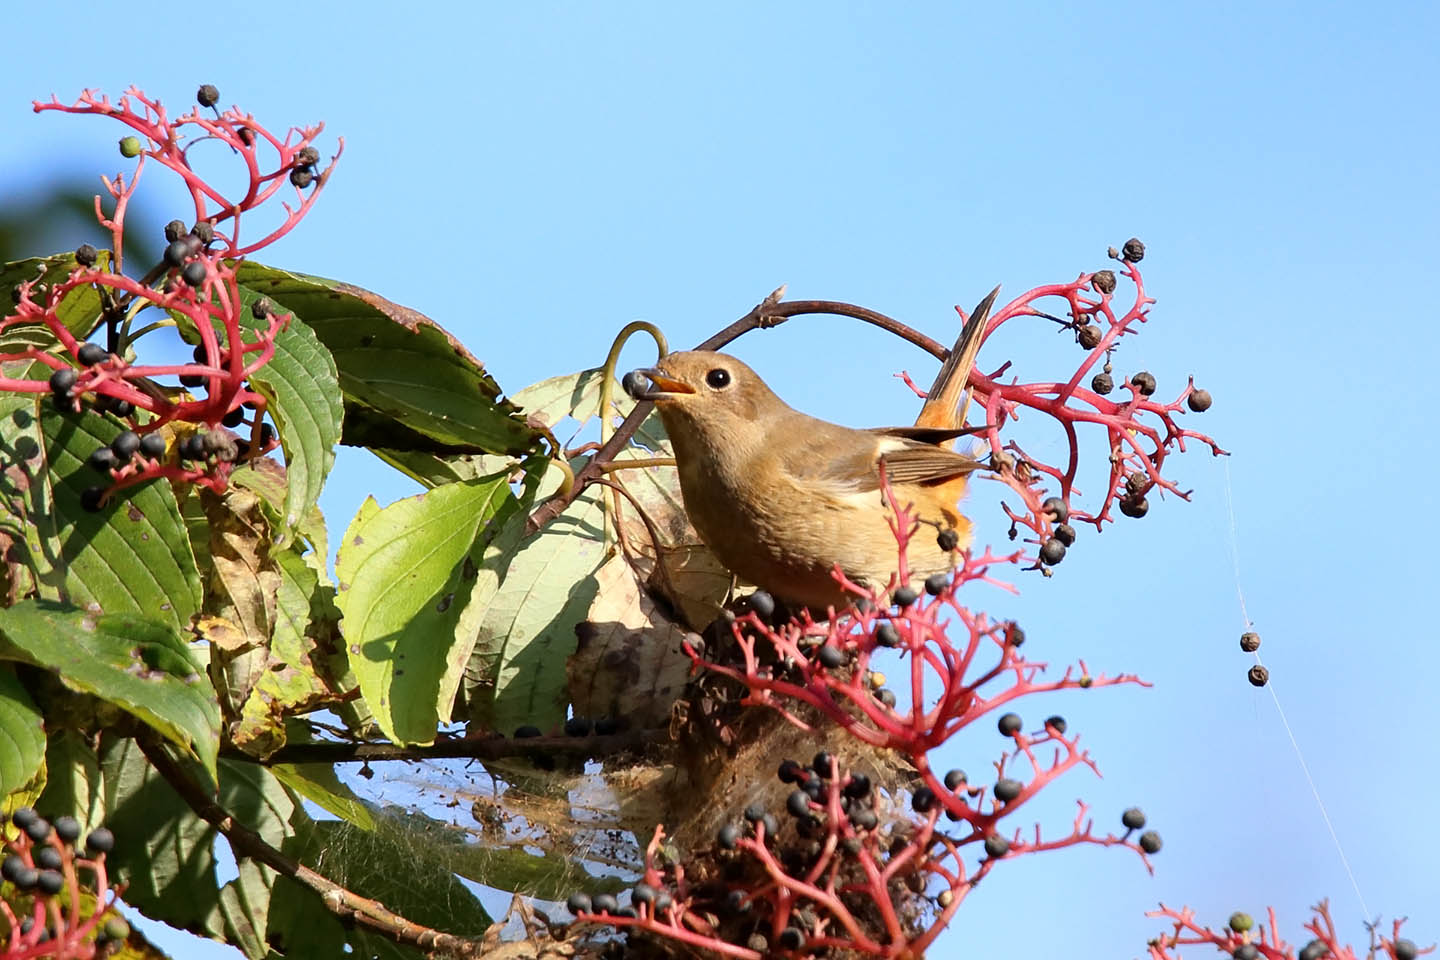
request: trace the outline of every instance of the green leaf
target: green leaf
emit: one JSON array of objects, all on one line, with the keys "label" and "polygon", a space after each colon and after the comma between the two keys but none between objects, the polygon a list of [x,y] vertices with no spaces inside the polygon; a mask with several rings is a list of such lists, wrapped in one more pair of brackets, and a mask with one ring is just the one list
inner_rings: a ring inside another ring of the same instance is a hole
[{"label": "green leaf", "polygon": [[[128,883],[125,901],[147,916],[239,947],[254,960],[269,955],[270,916],[277,875],[271,870],[246,859],[237,864],[239,876],[224,885],[219,884],[215,849],[218,831],[194,814],[170,785],[154,771],[133,739],[106,739],[101,752],[109,826],[117,836],[116,850],[106,858],[114,877]],[[219,804],[277,849],[289,842],[296,832],[291,822],[309,823],[286,789],[259,764],[223,759],[218,767]],[[309,893],[286,887],[286,894],[319,908],[319,900]]]},{"label": "green leaf", "polygon": [[69,688],[95,696],[127,711],[199,759],[213,778],[215,771],[220,719],[212,688],[201,669],[191,660],[186,643],[171,626],[131,614],[100,615],[43,601],[28,600],[0,612],[0,659],[18,660],[57,672]]},{"label": "green leaf", "polygon": [[[344,442],[391,447],[524,455],[535,448],[540,437],[517,412],[514,405],[500,399],[501,389],[480,363],[459,342],[428,318],[368,291],[344,283],[292,273],[247,261],[238,266],[238,282],[300,315],[334,357],[346,405]],[[398,437],[405,442],[380,442]]]},{"label": "green leaf", "polygon": [[[72,252],[43,258],[32,258],[0,265],[0,296],[8,297],[12,289],[20,283],[41,276],[43,282],[52,286],[65,280],[78,264]],[[72,289],[56,309],[56,315],[69,331],[78,338],[85,339],[99,322],[101,315],[100,295],[93,286],[87,285]],[[59,347],[59,341],[46,324],[36,322],[10,326],[0,337],[0,353],[18,352],[31,347],[47,350]],[[5,376],[26,376],[24,372],[34,361],[22,360],[6,364]],[[106,270],[110,262],[110,252],[101,250],[95,267]],[[7,305],[1,315],[9,310],[9,299],[0,301]],[[39,372],[28,375],[37,378]]]},{"label": "green leaf", "polygon": [[81,508],[81,493],[87,488],[105,483],[84,461],[96,448],[107,445],[121,430],[111,419],[91,414],[60,414],[50,403],[31,397],[0,398],[0,445],[14,452],[18,461],[0,477],[0,492],[24,505],[24,516],[14,518],[22,527],[24,541],[15,545],[34,574],[41,595],[82,605],[96,604],[107,613],[139,612],[178,628],[185,628],[200,606],[200,578],[179,509],[169,485],[157,480],[118,493],[103,510],[92,513]]},{"label": "green leaf", "polygon": [[46,759],[46,741],[42,714],[29,696],[11,664],[0,664],[0,799],[29,783]]},{"label": "green leaf", "polygon": [[523,724],[535,724],[546,730],[563,720],[566,706],[566,660],[576,648],[575,626],[584,619],[597,591],[595,574],[603,560],[602,488],[592,487],[542,530],[524,540],[508,564],[498,588],[483,603],[474,651],[466,672],[466,694],[473,719],[486,723],[492,729],[508,732]]},{"label": "green leaf", "polygon": [[457,628],[479,571],[487,526],[507,506],[515,503],[504,474],[449,485],[395,503],[381,510],[369,499],[348,529],[337,556],[338,602],[344,617],[342,628],[351,664],[363,695],[385,734],[396,742],[430,743],[441,718],[446,718],[470,652],[473,635],[457,637]]},{"label": "green leaf", "polygon": [[365,803],[339,779],[333,765],[326,763],[276,764],[268,769],[275,777],[296,793],[327,811],[366,831],[375,829],[375,821]]},{"label": "green leaf", "polygon": [[36,806],[52,818],[65,814],[76,817],[86,832],[102,825],[106,821],[103,791],[103,782],[96,750],[82,735],[73,730],[62,729],[50,735],[46,751],[46,765],[51,775]]}]

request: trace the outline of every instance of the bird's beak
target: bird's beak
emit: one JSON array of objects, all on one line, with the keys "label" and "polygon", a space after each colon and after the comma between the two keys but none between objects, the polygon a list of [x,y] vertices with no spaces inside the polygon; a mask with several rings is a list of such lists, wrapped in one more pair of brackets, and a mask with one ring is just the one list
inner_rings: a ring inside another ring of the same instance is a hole
[{"label": "bird's beak", "polygon": [[631,397],[637,400],[654,400],[686,394],[695,394],[694,388],[688,384],[670,377],[654,367],[630,371],[622,379],[622,386]]}]

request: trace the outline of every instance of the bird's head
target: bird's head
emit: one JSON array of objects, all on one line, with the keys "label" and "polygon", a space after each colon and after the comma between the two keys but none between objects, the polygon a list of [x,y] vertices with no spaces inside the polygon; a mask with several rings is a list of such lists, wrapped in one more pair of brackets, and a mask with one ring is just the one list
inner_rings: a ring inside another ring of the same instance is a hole
[{"label": "bird's head", "polygon": [[714,422],[757,421],[789,409],[752,369],[736,358],[722,353],[706,351],[689,351],[667,354],[652,368],[634,370],[624,376],[622,384],[627,393],[637,400],[652,400],[666,419],[682,419],[697,423]]}]

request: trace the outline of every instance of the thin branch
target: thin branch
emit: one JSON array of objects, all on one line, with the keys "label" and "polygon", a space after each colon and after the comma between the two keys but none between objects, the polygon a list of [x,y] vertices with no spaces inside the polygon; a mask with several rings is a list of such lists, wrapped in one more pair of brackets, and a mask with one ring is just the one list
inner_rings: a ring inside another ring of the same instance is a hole
[{"label": "thin branch", "polygon": [[648,747],[669,742],[669,731],[663,727],[590,737],[548,736],[521,739],[507,738],[442,740],[427,746],[411,746],[388,743],[362,743],[330,742],[289,744],[264,759],[239,752],[226,753],[227,757],[269,765],[300,763],[346,763],[384,761],[423,761],[443,759],[473,759],[492,760],[541,752],[552,755],[612,756],[620,752],[639,752]]},{"label": "thin branch", "polygon": [[[849,317],[877,326],[902,338],[943,361],[950,351],[939,342],[888,316],[860,306],[839,301],[815,300],[776,302],[773,293],[742,317],[697,346],[696,350],[718,350],[749,331],[774,327],[794,316],[824,314]],[[605,467],[628,443],[653,406],[652,401],[640,401],[616,430],[575,476],[575,483],[565,494],[553,497],[535,510],[526,521],[526,534],[533,534],[557,517],[603,472]]]},{"label": "thin branch", "polygon": [[250,858],[306,886],[319,895],[326,908],[341,918],[376,932],[397,943],[415,946],[428,952],[439,952],[459,957],[479,957],[486,951],[482,943],[444,933],[412,922],[392,912],[378,902],[361,896],[329,880],[273,847],[221,806],[172,758],[164,747],[149,737],[136,740],[150,763],[196,814],[216,828],[229,842],[237,856]]}]

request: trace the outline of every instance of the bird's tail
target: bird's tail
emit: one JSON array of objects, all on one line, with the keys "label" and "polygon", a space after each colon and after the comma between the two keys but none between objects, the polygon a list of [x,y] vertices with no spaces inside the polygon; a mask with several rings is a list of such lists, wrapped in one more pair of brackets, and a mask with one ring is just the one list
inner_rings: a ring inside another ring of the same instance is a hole
[{"label": "bird's tail", "polygon": [[968,319],[930,389],[916,421],[916,426],[949,429],[963,428],[966,412],[962,404],[968,408],[969,394],[967,387],[968,377],[981,344],[990,312],[1000,290],[998,285],[977,306]]}]

